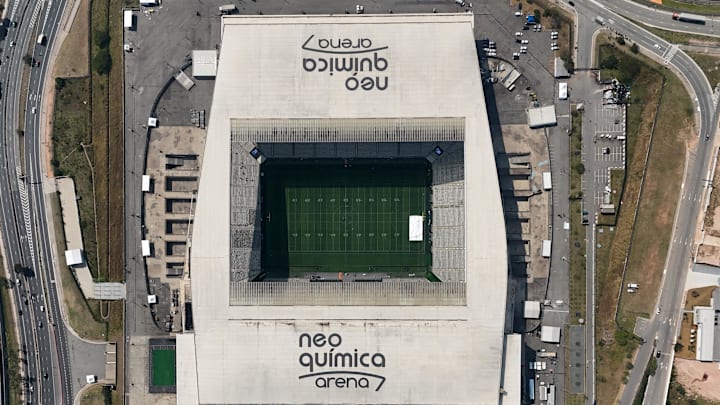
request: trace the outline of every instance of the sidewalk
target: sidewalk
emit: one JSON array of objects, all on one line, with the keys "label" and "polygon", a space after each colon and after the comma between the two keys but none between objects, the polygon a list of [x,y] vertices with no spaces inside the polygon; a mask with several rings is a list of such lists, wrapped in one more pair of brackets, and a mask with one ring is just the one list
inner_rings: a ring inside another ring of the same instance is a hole
[{"label": "sidewalk", "polygon": [[[84,251],[77,201],[73,179],[66,177],[56,179],[56,183],[60,198],[62,215],[66,241],[66,250],[72,250],[78,249]],[[93,281],[92,275],[83,255],[82,263],[71,267],[75,274],[75,277],[84,295],[88,299],[116,300],[125,299],[125,286],[123,283],[111,282],[105,282],[97,283]]]}]

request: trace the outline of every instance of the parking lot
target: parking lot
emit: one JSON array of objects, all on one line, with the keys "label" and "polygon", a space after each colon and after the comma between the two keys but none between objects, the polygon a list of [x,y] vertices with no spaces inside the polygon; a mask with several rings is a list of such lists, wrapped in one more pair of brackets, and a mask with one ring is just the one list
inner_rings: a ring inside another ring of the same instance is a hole
[{"label": "parking lot", "polygon": [[594,161],[588,166],[592,168],[592,174],[595,187],[594,202],[596,206],[609,202],[610,169],[625,169],[625,107],[614,104],[604,104],[600,102],[594,104],[591,121],[593,126],[593,143],[588,157]]}]

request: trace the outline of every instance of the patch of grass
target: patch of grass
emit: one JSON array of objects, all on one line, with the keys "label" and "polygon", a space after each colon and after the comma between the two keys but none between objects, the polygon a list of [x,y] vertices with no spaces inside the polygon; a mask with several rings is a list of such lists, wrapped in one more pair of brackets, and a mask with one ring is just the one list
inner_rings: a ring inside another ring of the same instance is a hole
[{"label": "patch of grass", "polygon": [[647,386],[649,377],[655,375],[657,367],[657,361],[655,357],[651,356],[649,360],[643,376],[643,378],[637,392],[632,405],[643,405],[644,396]]},{"label": "patch of grass", "polygon": [[176,372],[175,355],[175,349],[152,349],[152,379],[151,384],[155,386],[174,386],[176,383],[175,376]]},{"label": "patch of grass", "polygon": [[[17,404],[21,403],[22,386],[21,367],[21,360],[19,356],[19,343],[16,331],[16,323],[14,307],[11,304],[10,291],[12,283],[3,276],[0,280],[0,300],[2,307],[2,313],[3,329],[5,333],[5,338],[7,350],[6,355],[7,369],[4,371],[8,374],[9,388],[9,395],[10,403]],[[2,265],[0,262],[0,270],[2,270]]]},{"label": "patch of grass", "polygon": [[122,0],[102,0],[91,3],[91,60],[96,60],[99,55],[107,54],[109,58],[109,67],[100,71],[93,69],[91,76],[92,104],[91,123],[93,131],[93,148],[95,164],[94,182],[97,213],[97,243],[99,272],[102,278],[117,281],[124,280],[123,251],[123,187],[111,187],[110,184],[122,184],[124,171],[123,116],[122,21],[121,10],[124,4]]},{"label": "patch of grass", "polygon": [[[612,227],[598,227],[596,237],[596,258],[598,302],[596,338],[600,349],[596,350],[598,379],[597,390],[599,398],[615,398],[619,388],[629,373],[622,365],[630,358],[638,343],[635,339],[628,338],[627,333],[633,329],[634,319],[619,319],[622,329],[618,329],[614,318],[625,261],[632,235],[633,217],[645,164],[645,158],[649,145],[650,131],[659,100],[663,79],[661,75],[639,57],[632,54],[627,47],[609,44],[607,39],[600,39],[599,62],[613,54],[620,62],[616,69],[609,69],[603,77],[624,77],[624,84],[632,86],[633,96],[627,111],[627,140],[626,149],[627,174],[622,195],[622,207],[617,218],[617,224]],[[625,69],[632,65],[630,71]]]},{"label": "patch of grass", "polygon": [[[108,212],[107,208],[109,187],[107,180],[107,171],[109,155],[108,145],[109,139],[108,125],[109,121],[109,97],[108,93],[109,75],[99,73],[94,67],[91,71],[91,125],[93,137],[94,180],[94,196],[96,207],[96,221],[98,266],[97,273],[99,279],[107,280],[108,252],[107,240]],[[90,60],[95,61],[99,54],[107,53],[109,43],[98,41],[101,36],[94,33],[109,31],[109,0],[104,0],[90,2],[91,17],[90,22],[91,43],[90,48]],[[108,69],[119,62],[110,60]]]},{"label": "patch of grass", "polygon": [[580,168],[582,161],[582,152],[581,148],[582,136],[582,113],[573,109],[572,118],[572,129],[570,143],[571,169],[570,176],[570,249],[570,278],[569,282],[570,300],[570,314],[571,324],[578,324],[579,318],[585,317],[586,305],[586,226],[582,225],[581,179],[582,175]]},{"label": "patch of grass", "polygon": [[98,266],[96,245],[95,214],[91,168],[93,162],[91,129],[89,120],[90,114],[88,103],[89,87],[90,83],[88,78],[69,78],[64,80],[62,88],[56,90],[52,140],[53,144],[53,154],[52,165],[56,176],[65,175],[74,178],[80,217],[80,223],[87,262],[92,273],[96,278]]},{"label": "patch of grass", "polygon": [[108,399],[107,391],[101,384],[96,384],[90,387],[83,392],[80,398],[80,405],[106,405],[111,403]]},{"label": "patch of grass", "polygon": [[633,319],[636,315],[653,313],[657,294],[659,290],[666,258],[671,239],[684,168],[686,144],[693,134],[692,102],[680,80],[666,70],[662,70],[665,81],[665,88],[662,93],[653,140],[647,165],[645,178],[628,265],[628,280],[639,283],[642,287],[636,293],[623,298],[622,315]]},{"label": "patch of grass", "polygon": [[715,168],[715,173],[714,177],[712,181],[712,190],[710,198],[710,202],[707,211],[707,213],[704,217],[704,223],[705,229],[710,230],[713,228],[714,222],[714,217],[716,208],[720,205],[720,171],[718,171],[718,167],[720,167],[720,160],[719,158]]},{"label": "patch of grass", "polygon": [[568,405],[584,405],[586,402],[585,395],[583,394],[567,394],[565,403]]},{"label": "patch of grass", "polygon": [[80,4],[71,28],[68,34],[65,38],[61,47],[60,54],[55,63],[54,72],[54,77],[86,77],[89,73],[88,55],[89,37],[89,0],[79,0]]},{"label": "patch of grass", "polygon": [[[110,56],[114,63],[109,75],[108,96],[108,163],[104,174],[103,169],[99,169],[97,174],[105,177],[108,184],[117,185],[124,184],[124,94],[123,85],[124,81],[123,70],[123,36],[122,7],[138,3],[135,1],[109,0],[109,9]],[[125,279],[124,264],[124,187],[108,187],[107,202],[107,212],[108,224],[105,230],[106,234],[108,254],[108,278],[112,281],[121,281]],[[124,318],[120,317],[119,322]]]},{"label": "patch of grass", "polygon": [[687,291],[687,296],[684,308],[685,310],[692,311],[695,306],[711,306],[712,295],[713,291],[719,287],[713,286],[708,286],[706,287],[697,288]]},{"label": "patch of grass", "polygon": [[720,56],[693,52],[686,52],[695,61],[705,74],[710,84],[713,88],[720,83]]},{"label": "patch of grass", "polygon": [[[70,268],[64,265],[60,265],[60,272],[63,291],[63,303],[68,320],[74,331],[84,338],[95,340],[105,340],[104,335],[107,331],[106,323],[98,321],[99,318],[91,311],[91,307],[83,295],[77,282],[74,277]],[[53,213],[53,220],[55,231],[55,238],[58,252],[64,252],[66,248],[66,244],[62,220],[61,207],[58,194],[54,193],[50,198],[51,205]]]},{"label": "patch of grass", "polygon": [[430,247],[425,236],[422,242],[409,242],[408,221],[409,215],[422,215],[424,224],[428,219],[425,214],[429,203],[428,187],[432,178],[426,160],[410,159],[397,159],[391,162],[375,160],[355,160],[350,167],[343,167],[343,160],[314,161],[283,163],[268,163],[264,170],[265,181],[262,191],[263,199],[270,202],[263,209],[262,217],[271,219],[263,222],[263,268],[273,278],[301,277],[308,272],[320,271],[329,272],[342,268],[347,272],[375,272],[411,274],[423,274],[430,265]]}]

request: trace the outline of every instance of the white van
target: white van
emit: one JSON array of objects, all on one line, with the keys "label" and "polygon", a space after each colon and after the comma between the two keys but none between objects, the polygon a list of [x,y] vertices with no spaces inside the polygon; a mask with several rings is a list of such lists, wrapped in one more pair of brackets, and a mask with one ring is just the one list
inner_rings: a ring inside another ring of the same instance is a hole
[{"label": "white van", "polygon": [[39,45],[43,45],[45,44],[46,36],[44,34],[40,34],[37,39],[37,44]]}]

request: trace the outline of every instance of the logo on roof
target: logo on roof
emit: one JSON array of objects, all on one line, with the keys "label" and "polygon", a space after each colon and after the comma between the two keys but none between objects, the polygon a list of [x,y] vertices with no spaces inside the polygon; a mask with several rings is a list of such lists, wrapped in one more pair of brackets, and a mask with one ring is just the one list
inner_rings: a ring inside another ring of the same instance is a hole
[{"label": "logo on roof", "polygon": [[320,333],[312,334],[304,333],[299,336],[299,347],[308,350],[300,353],[298,360],[299,365],[304,368],[304,374],[297,377],[301,380],[313,380],[315,388],[328,389],[336,388],[349,390],[366,389],[377,391],[381,389],[386,379],[385,377],[377,373],[377,369],[386,367],[385,356],[381,353],[360,352],[357,348],[346,351],[341,347],[343,342],[341,335],[335,333],[327,335]]},{"label": "logo on roof", "polygon": [[310,35],[300,48],[304,51],[310,53],[309,57],[303,57],[302,64],[305,71],[311,73],[323,73],[333,76],[339,76],[345,79],[344,84],[346,89],[350,91],[363,90],[368,91],[377,90],[382,91],[387,90],[389,79],[385,72],[389,66],[388,59],[382,55],[390,48],[386,46],[376,46],[370,38],[326,38]]}]

